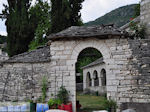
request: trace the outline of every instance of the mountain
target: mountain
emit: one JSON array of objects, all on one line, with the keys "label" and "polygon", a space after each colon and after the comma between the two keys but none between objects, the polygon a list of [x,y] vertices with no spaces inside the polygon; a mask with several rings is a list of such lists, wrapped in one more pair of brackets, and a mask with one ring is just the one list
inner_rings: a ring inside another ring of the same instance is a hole
[{"label": "mountain", "polygon": [[130,21],[130,19],[134,17],[135,13],[135,7],[138,5],[136,4],[131,4],[133,5],[129,5],[118,8],[108,13],[101,17],[100,17],[97,19],[93,21],[91,21],[87,23],[83,24],[86,26],[95,25],[107,24],[111,24],[114,23],[115,25],[119,27],[124,25]]}]

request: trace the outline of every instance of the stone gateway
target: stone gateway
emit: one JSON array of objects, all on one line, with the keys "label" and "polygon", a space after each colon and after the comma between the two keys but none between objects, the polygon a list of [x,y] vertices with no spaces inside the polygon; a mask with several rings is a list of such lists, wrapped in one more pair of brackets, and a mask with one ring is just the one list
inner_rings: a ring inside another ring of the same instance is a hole
[{"label": "stone gateway", "polygon": [[117,103],[119,108],[118,111],[119,112],[121,108],[124,103],[138,103],[147,104],[150,100],[150,64],[149,62],[150,58],[150,54],[149,50],[150,46],[150,40],[131,40],[126,32],[120,30],[110,25],[105,26],[101,26],[79,27],[71,27],[61,32],[49,36],[50,41],[44,46],[30,52],[24,53],[10,58],[9,60],[5,61],[1,64],[0,75],[1,79],[0,84],[0,101],[23,101],[26,99],[30,99],[37,100],[41,95],[41,80],[43,76],[46,76],[48,80],[48,86],[47,99],[51,97],[55,97],[59,89],[63,84],[69,92],[70,99],[73,103],[74,112],[76,111],[76,87],[75,64],[77,61],[78,56],[81,51],[87,48],[94,48],[98,50],[102,53],[105,66],[106,75],[107,83],[106,88],[107,98],[115,100]]}]

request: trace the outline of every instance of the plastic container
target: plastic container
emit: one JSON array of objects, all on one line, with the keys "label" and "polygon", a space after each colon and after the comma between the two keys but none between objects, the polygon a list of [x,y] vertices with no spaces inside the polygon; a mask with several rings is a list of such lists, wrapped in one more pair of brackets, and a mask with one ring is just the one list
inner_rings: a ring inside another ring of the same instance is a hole
[{"label": "plastic container", "polygon": [[67,111],[72,112],[72,103],[67,104],[69,105],[64,105],[64,109]]},{"label": "plastic container", "polygon": [[13,112],[14,110],[14,106],[8,106],[8,112]]},{"label": "plastic container", "polygon": [[36,108],[36,112],[47,112],[45,111],[49,110],[49,108],[48,104],[45,104],[37,103]]},{"label": "plastic container", "polygon": [[0,107],[0,112],[8,112],[8,107]]}]

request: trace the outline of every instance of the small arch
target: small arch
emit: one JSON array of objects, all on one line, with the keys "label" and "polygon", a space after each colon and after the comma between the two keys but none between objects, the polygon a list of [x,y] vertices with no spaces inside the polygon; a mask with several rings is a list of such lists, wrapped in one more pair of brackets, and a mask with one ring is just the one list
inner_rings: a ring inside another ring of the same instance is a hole
[{"label": "small arch", "polygon": [[94,82],[94,86],[99,86],[99,82],[98,73],[96,70],[93,72]]},{"label": "small arch", "polygon": [[91,76],[90,72],[87,72],[86,81],[86,86],[87,88],[91,86]]},{"label": "small arch", "polygon": [[102,86],[106,86],[107,85],[106,76],[106,71],[107,70],[103,69],[101,71],[101,84]]}]

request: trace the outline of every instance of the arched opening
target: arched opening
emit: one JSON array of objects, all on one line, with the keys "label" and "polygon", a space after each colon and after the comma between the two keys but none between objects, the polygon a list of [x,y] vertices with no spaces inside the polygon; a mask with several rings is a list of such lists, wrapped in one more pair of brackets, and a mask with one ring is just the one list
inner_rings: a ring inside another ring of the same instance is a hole
[{"label": "arched opening", "polygon": [[90,72],[88,72],[86,78],[86,88],[87,88],[91,86],[91,77]]},{"label": "arched opening", "polygon": [[[76,91],[79,92],[77,91],[83,91],[83,82],[87,82],[82,80],[84,79],[82,78],[86,78],[87,70],[84,74],[83,71],[83,68],[81,67],[84,67],[88,65],[93,62],[102,57],[102,54],[97,49],[89,47],[90,48],[86,48],[84,49],[79,53],[76,65],[76,89],[77,87]],[[92,81],[89,85],[90,86],[92,85]],[[82,83],[82,87],[81,89],[81,85]],[[91,75],[90,78],[92,78]],[[84,76],[82,75],[86,75]],[[79,89],[80,87],[80,90]]]},{"label": "arched opening", "polygon": [[[81,51],[78,56],[76,66],[76,74],[81,74],[79,75],[81,76],[77,75],[79,76],[76,75],[76,91],[77,99],[76,99],[78,103],[76,103],[77,109],[77,111],[79,111],[78,109],[78,105],[81,104],[84,109],[83,111],[87,109],[88,111],[89,109],[85,103],[83,102],[87,102],[92,105],[94,104],[92,103],[96,100],[94,99],[90,101],[89,102],[89,98],[92,94],[95,98],[96,96],[96,92],[99,90],[91,90],[94,89],[93,85],[95,86],[99,86],[98,73],[98,72],[96,69],[93,73],[92,67],[96,66],[98,65],[94,65],[91,63],[93,63],[102,57],[102,56],[101,52],[94,48],[88,47],[90,48],[86,48]],[[79,84],[81,86],[81,82],[83,85],[82,91],[81,89],[79,92],[79,87],[80,89]],[[92,106],[91,108],[94,110]]]},{"label": "arched opening", "polygon": [[93,74],[94,80],[94,86],[99,86],[99,81],[98,76],[98,72],[95,70]]},{"label": "arched opening", "polygon": [[107,70],[103,69],[101,71],[101,80],[102,84],[100,85],[105,86],[107,85],[106,76],[106,71]]}]

